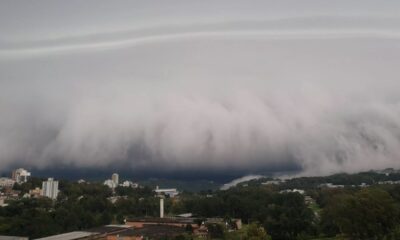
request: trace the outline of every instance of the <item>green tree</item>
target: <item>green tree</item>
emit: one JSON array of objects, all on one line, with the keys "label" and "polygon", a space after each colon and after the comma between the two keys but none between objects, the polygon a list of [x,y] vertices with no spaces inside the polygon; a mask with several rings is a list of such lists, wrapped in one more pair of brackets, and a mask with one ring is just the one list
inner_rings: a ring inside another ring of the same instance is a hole
[{"label": "green tree", "polygon": [[271,235],[273,239],[278,239],[286,240],[296,239],[301,234],[312,235],[314,231],[313,226],[314,215],[311,209],[307,208],[304,201],[304,197],[297,193],[290,193],[286,194],[278,194],[274,195],[272,200],[266,209],[265,216],[264,226]]},{"label": "green tree", "polygon": [[393,198],[385,191],[378,189],[363,189],[353,195],[351,194],[344,194],[334,197],[330,203],[323,211],[322,219],[321,221],[336,226],[339,232],[347,235],[352,239],[380,239],[392,232],[399,223],[399,209]]},{"label": "green tree", "polygon": [[244,238],[244,240],[269,240],[273,239],[268,235],[264,228],[257,223],[251,223],[247,228],[246,235]]},{"label": "green tree", "polygon": [[221,224],[213,223],[208,223],[210,224],[206,224],[206,226],[208,230],[208,232],[211,238],[223,238],[224,234],[224,229],[222,225]]}]

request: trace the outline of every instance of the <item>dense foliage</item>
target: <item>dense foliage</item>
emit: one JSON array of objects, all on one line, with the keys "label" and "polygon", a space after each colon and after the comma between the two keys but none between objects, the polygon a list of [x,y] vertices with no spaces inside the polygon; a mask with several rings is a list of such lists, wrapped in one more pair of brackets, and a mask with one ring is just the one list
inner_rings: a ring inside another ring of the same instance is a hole
[{"label": "dense foliage", "polygon": [[312,223],[314,216],[312,210],[307,207],[304,201],[304,197],[298,193],[288,193],[282,194],[272,191],[268,188],[252,187],[246,187],[244,188],[235,188],[225,191],[216,192],[212,197],[194,195],[186,197],[172,206],[172,211],[176,211],[191,212],[199,216],[210,217],[223,216],[231,218],[240,218],[245,223],[258,222],[262,223],[264,228],[276,239],[294,239],[299,235],[312,235],[315,231]]},{"label": "dense foliage", "polygon": [[[227,219],[240,218],[244,224],[244,229],[234,232],[228,232],[224,226],[213,224],[207,226],[212,237],[220,239],[276,239],[280,240],[303,239],[380,239],[385,240],[400,239],[400,185],[374,184],[378,181],[387,181],[390,175],[371,173],[353,175],[339,174],[327,177],[293,179],[278,185],[263,185],[253,181],[224,191],[210,191],[194,193],[184,192],[177,198],[165,198],[165,208],[167,215],[173,215],[190,212],[199,218],[199,224],[205,217],[219,217]],[[60,181],[61,193],[56,201],[44,198],[23,198],[19,200],[10,201],[7,207],[0,208],[0,234],[9,235],[29,236],[33,238],[71,231],[86,229],[112,223],[123,223],[125,219],[130,217],[159,216],[159,201],[152,189],[147,187],[137,189],[118,187],[113,191],[99,183],[79,183]],[[22,195],[40,184],[42,180],[33,178],[29,182],[15,187]],[[320,183],[334,182],[348,186],[341,188],[333,188],[319,187]],[[305,195],[295,192],[281,193],[281,189],[286,189],[291,187],[301,188],[305,190]],[[355,184],[368,181],[373,185],[360,187]],[[305,202],[305,196],[312,200]]]}]

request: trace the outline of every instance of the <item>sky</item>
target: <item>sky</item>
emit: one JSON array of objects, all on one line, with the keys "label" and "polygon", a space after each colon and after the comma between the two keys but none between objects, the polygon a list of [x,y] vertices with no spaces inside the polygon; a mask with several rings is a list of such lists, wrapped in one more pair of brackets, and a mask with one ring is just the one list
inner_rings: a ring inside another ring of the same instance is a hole
[{"label": "sky", "polygon": [[185,173],[203,173],[211,178],[224,174],[242,175],[293,171],[301,175],[323,175],[341,172],[354,172],[392,167],[400,169],[400,30],[400,1],[323,1],[319,0],[289,1],[174,1],[31,1],[5,0],[0,2],[0,170],[22,167],[44,171],[56,168],[106,170],[120,169],[132,173],[169,176]]}]

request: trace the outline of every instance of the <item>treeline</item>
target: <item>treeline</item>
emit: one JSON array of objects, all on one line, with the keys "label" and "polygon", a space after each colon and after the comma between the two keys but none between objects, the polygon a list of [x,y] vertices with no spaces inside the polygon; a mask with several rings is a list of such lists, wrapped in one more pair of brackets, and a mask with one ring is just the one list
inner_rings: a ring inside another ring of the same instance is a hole
[{"label": "treeline", "polygon": [[[339,185],[350,186],[352,185],[357,186],[362,184],[373,185],[386,181],[400,181],[400,173],[396,171],[389,174],[384,174],[373,171],[369,171],[353,174],[341,173],[328,176],[310,177],[300,177],[288,179],[280,183],[277,187],[279,189],[295,189],[293,188],[302,189],[313,189],[318,187],[322,184],[330,183],[334,185]],[[261,186],[265,182],[275,179],[271,178],[262,178],[249,181],[241,184],[241,185],[245,184],[249,186]]]},{"label": "treeline", "polygon": [[354,191],[344,190],[328,190],[317,192],[317,199],[322,208],[321,214],[321,218],[319,222],[321,233],[327,236],[335,236],[340,234],[352,239],[380,239],[393,240],[400,239],[400,186],[386,186],[378,187],[377,186]]},{"label": "treeline", "polygon": [[306,204],[304,196],[298,193],[280,193],[274,190],[277,186],[238,187],[225,191],[216,192],[213,196],[200,195],[182,197],[181,201],[174,203],[171,207],[171,212],[191,212],[197,215],[206,217],[223,216],[227,218],[240,218],[246,223],[258,223],[275,239],[283,240],[298,239],[332,238],[341,237],[337,239],[374,239],[393,240],[400,239],[400,186],[394,185],[383,185],[363,188],[348,188],[342,189],[316,188],[305,193],[316,201]]},{"label": "treeline", "polygon": [[[240,218],[244,224],[248,225],[245,232],[241,233],[224,232],[222,227],[212,226],[214,236],[220,239],[266,239],[289,240],[312,239],[354,239],[389,240],[400,239],[400,185],[375,185],[368,187],[325,188],[311,187],[307,189],[304,195],[297,193],[280,193],[281,186],[271,185],[250,185],[246,186],[238,186],[225,191],[210,191],[198,193],[182,192],[178,198],[165,198],[165,212],[171,216],[184,213],[193,213],[198,219],[209,217],[218,217],[227,219]],[[29,236],[33,238],[41,237],[70,231],[81,230],[112,223],[123,223],[125,218],[134,217],[159,216],[159,200],[151,188],[127,188],[119,187],[113,192],[101,183],[83,184],[61,181],[60,186],[61,192],[56,202],[46,198],[34,199],[23,199],[9,202],[9,206],[0,208],[0,235],[10,235]],[[30,188],[38,185],[39,181],[32,179],[28,183],[15,187],[22,191],[21,195]]]},{"label": "treeline", "polygon": [[240,218],[245,223],[260,222],[263,226],[274,239],[296,239],[297,236],[314,236],[316,232],[313,222],[314,218],[314,214],[311,209],[306,206],[303,196],[297,193],[280,194],[272,191],[266,188],[254,187],[247,187],[245,188],[235,188],[225,191],[220,191],[211,196],[207,195],[199,196],[200,195],[182,197],[181,201],[173,203],[171,207],[171,212],[191,212],[198,216],[211,217]]}]

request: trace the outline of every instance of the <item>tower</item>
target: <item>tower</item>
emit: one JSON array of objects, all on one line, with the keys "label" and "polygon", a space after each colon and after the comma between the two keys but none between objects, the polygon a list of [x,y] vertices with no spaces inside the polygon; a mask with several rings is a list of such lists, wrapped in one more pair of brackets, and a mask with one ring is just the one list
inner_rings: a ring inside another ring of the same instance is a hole
[{"label": "tower", "polygon": [[115,174],[112,174],[112,181],[114,182],[115,186],[118,186],[119,184],[119,175],[117,173],[113,173]]},{"label": "tower", "polygon": [[164,216],[164,199],[162,198],[160,198],[160,218],[163,218]]}]

